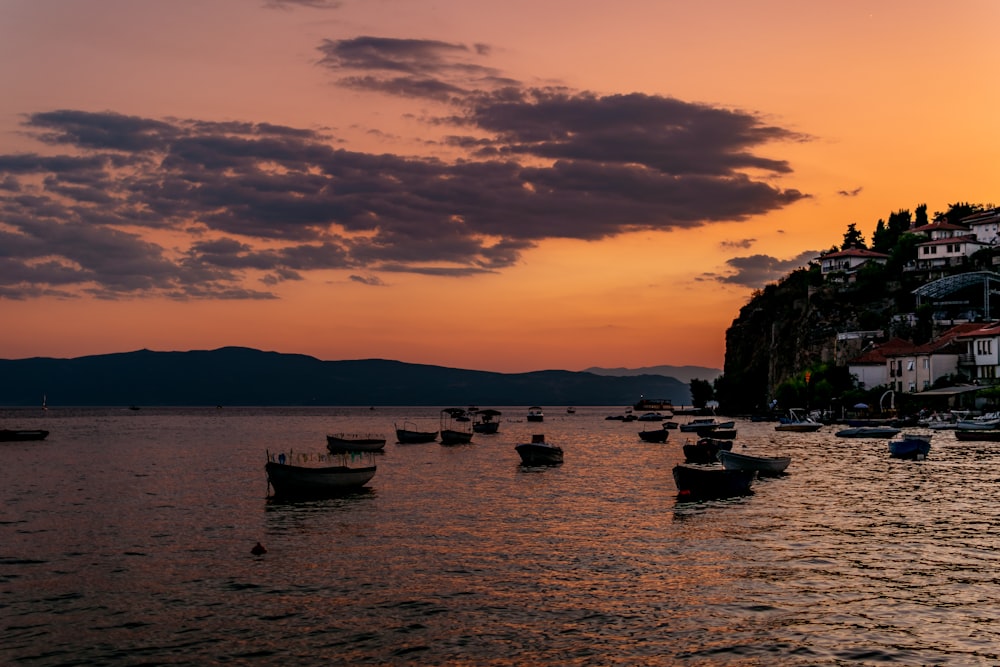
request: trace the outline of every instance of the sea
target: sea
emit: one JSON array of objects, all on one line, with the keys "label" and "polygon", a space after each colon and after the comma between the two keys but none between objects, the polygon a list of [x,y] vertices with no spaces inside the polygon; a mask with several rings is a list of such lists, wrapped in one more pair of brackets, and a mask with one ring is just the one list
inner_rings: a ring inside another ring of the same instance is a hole
[{"label": "sea", "polygon": [[[636,433],[659,424],[608,420],[625,408],[546,406],[544,423],[527,422],[524,406],[482,406],[502,410],[498,435],[476,435],[470,445],[396,444],[394,426],[406,422],[436,430],[439,407],[215,408],[65,408],[0,410],[0,428],[44,428],[51,432],[45,441],[0,443],[4,477],[0,496],[0,664],[35,666],[104,665],[997,665],[1000,654],[1000,442],[958,442],[950,431],[933,431],[931,453],[923,462],[890,459],[886,440],[838,439],[833,425],[814,433],[776,432],[773,423],[738,420],[734,451],[793,457],[786,476],[756,480],[750,496],[701,502],[679,501],[671,470],[683,459],[682,444],[697,437],[674,429],[665,444],[642,442]],[[263,465],[269,455],[320,456],[327,433],[381,433],[388,441],[366,490],[342,497],[292,502],[272,498]],[[539,433],[565,449],[565,463],[552,467],[523,468],[513,447]],[[267,553],[251,553],[258,541]]]}]

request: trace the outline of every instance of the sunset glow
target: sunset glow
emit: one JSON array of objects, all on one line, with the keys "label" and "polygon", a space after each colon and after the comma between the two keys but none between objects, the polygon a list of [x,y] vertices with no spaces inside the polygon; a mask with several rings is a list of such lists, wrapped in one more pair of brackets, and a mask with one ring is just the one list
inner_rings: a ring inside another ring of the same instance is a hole
[{"label": "sunset glow", "polygon": [[753,292],[840,243],[853,222],[869,242],[877,220],[926,203],[930,215],[960,201],[996,205],[1000,55],[982,32],[1000,23],[1000,4],[992,0],[848,2],[835,3],[625,0],[613,6],[592,1],[479,3],[384,0],[49,1],[5,0],[0,10],[0,284],[0,358],[71,357],[142,349],[187,350],[237,345],[335,359],[379,358],[490,371],[723,364],[726,329]]}]

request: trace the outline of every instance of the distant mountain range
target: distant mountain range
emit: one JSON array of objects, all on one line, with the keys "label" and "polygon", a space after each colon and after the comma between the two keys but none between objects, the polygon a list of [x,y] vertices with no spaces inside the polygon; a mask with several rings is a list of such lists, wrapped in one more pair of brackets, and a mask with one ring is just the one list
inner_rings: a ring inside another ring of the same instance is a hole
[{"label": "distant mountain range", "polygon": [[631,405],[641,397],[671,400],[676,405],[690,405],[689,383],[660,373],[614,374],[611,369],[578,372],[552,370],[513,374],[458,369],[377,359],[340,361],[323,361],[307,355],[277,353],[237,347],[227,347],[209,351],[161,352],[147,350],[67,359],[39,358],[0,361],[0,406],[39,406],[45,396],[49,406],[170,406],[239,405],[248,406],[393,405],[484,406],[499,405]]},{"label": "distant mountain range", "polygon": [[693,366],[680,366],[660,365],[633,369],[623,368],[608,368],[594,367],[588,368],[582,371],[607,376],[619,376],[626,377],[642,375],[661,375],[674,378],[688,385],[692,379],[697,379],[711,382],[723,374],[721,369]]}]

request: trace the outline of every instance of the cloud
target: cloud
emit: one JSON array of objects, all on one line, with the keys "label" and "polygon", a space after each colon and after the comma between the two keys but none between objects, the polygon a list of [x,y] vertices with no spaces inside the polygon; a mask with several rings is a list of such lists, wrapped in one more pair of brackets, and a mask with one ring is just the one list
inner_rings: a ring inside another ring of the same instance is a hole
[{"label": "cloud", "polygon": [[863,187],[858,187],[851,190],[839,190],[838,194],[845,197],[855,197],[859,195],[863,191]]},{"label": "cloud", "polygon": [[819,255],[821,251],[806,251],[793,258],[785,260],[761,254],[732,258],[725,263],[736,272],[726,275],[706,274],[707,278],[720,282],[758,289],[770,283],[778,281],[792,271],[806,266]]},{"label": "cloud", "polygon": [[[787,161],[759,155],[762,146],[808,139],[749,113],[645,94],[600,95],[563,88],[527,88],[483,63],[491,51],[487,45],[364,37],[321,44],[322,64],[351,85],[372,91],[440,101],[442,112],[430,121],[451,131],[448,151],[461,151],[461,159],[366,153],[344,149],[336,138],[315,130],[267,123],[148,118],[117,113],[61,109],[26,115],[23,128],[46,150],[0,156],[0,298],[27,298],[51,290],[109,298],[156,296],[175,298],[277,298],[272,288],[286,281],[308,279],[311,270],[349,270],[353,280],[376,284],[378,272],[454,276],[501,272],[520,261],[521,253],[550,238],[597,240],[632,231],[692,228],[718,221],[739,221],[793,204],[809,195],[774,185],[775,178],[793,173]],[[737,273],[719,280],[741,284],[756,282],[753,265],[730,260]],[[731,247],[750,247],[749,239]]]},{"label": "cloud", "polygon": [[737,248],[748,249],[756,242],[756,239],[750,238],[751,239],[729,240],[720,242],[720,247],[728,249],[733,249]]},{"label": "cloud", "polygon": [[327,10],[340,8],[343,3],[338,0],[265,0],[263,6],[270,9],[292,10],[298,7]]}]

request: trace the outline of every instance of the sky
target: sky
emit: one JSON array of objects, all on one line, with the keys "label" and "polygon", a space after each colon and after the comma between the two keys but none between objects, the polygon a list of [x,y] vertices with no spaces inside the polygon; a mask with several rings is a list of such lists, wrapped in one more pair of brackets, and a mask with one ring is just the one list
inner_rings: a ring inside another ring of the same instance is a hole
[{"label": "sky", "polygon": [[0,358],[71,357],[139,350],[202,350],[235,345],[335,360],[376,358],[498,372],[666,365],[724,366],[725,332],[754,293],[839,243],[852,222],[869,242],[878,219],[925,204],[931,216],[953,203],[1000,204],[1000,53],[990,35],[1000,23],[1000,1],[852,0],[810,3],[788,0],[470,2],[455,0],[0,0]]}]

